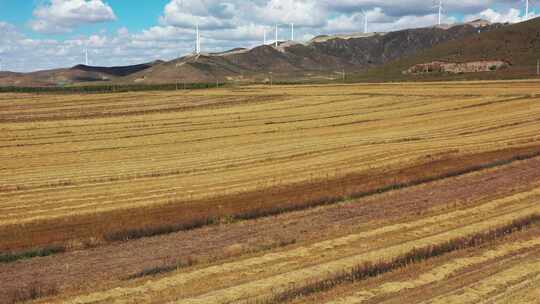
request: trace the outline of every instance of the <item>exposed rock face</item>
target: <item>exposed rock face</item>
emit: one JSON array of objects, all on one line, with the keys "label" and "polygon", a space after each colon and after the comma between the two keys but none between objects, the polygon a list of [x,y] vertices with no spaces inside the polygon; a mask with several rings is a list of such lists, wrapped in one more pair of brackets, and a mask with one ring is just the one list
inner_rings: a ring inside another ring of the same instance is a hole
[{"label": "exposed rock face", "polygon": [[505,61],[499,60],[487,60],[483,61],[476,61],[460,63],[451,62],[437,61],[415,65],[402,73],[407,74],[415,74],[438,73],[466,73],[483,72],[496,71],[500,69],[509,67],[510,63]]}]

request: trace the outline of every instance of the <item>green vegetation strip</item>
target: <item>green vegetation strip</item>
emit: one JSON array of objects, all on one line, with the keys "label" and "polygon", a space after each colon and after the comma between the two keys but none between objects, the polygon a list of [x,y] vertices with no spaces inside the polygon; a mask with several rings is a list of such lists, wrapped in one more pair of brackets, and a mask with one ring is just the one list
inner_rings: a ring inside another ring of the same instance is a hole
[{"label": "green vegetation strip", "polygon": [[12,86],[4,87],[0,87],[0,93],[112,93],[146,91],[162,91],[183,90],[206,89],[226,86],[224,83],[185,83],[187,84],[179,83],[172,83],[174,84],[134,85],[99,85],[77,86],[39,87],[18,87]]},{"label": "green vegetation strip", "polygon": [[533,225],[540,223],[540,214],[535,214],[527,217],[515,220],[508,224],[498,228],[493,229],[487,232],[480,232],[470,236],[453,239],[444,243],[411,250],[411,251],[389,261],[381,261],[377,263],[366,263],[358,265],[349,270],[337,273],[320,280],[309,282],[301,286],[292,286],[283,291],[275,293],[264,299],[259,299],[249,302],[251,304],[274,304],[288,302],[295,299],[330,290],[340,285],[346,284],[350,284],[371,278],[430,259],[437,257],[456,251],[480,246],[516,232],[522,231]]},{"label": "green vegetation strip", "polygon": [[19,260],[28,259],[36,257],[43,257],[48,256],[59,253],[65,252],[65,248],[61,246],[49,246],[49,247],[31,250],[22,252],[12,253],[0,253],[0,263],[9,263],[14,262]]}]

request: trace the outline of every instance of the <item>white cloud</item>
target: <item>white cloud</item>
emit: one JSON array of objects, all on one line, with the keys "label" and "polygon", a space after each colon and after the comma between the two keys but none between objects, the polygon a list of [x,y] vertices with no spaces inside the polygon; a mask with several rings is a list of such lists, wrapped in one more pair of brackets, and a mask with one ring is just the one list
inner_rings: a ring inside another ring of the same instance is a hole
[{"label": "white cloud", "polygon": [[160,18],[160,23],[163,25],[170,25],[183,28],[193,28],[198,23],[201,29],[235,28],[235,23],[231,20],[236,12],[235,4],[231,3],[223,3],[219,1],[182,0],[172,0],[164,7],[164,13]]},{"label": "white cloud", "polygon": [[[408,15],[400,17],[387,16],[381,8],[376,8],[366,12],[368,19],[368,32],[381,32],[394,31],[403,29],[427,27],[437,24],[438,20],[438,16],[435,14],[431,14],[419,16],[415,15]],[[349,15],[341,15],[328,21],[328,25],[323,29],[325,33],[363,32],[364,26],[364,17],[362,13],[356,13]],[[455,18],[443,15],[442,22],[446,24],[453,24],[458,22]]]},{"label": "white cloud", "polygon": [[257,6],[255,10],[255,17],[259,20],[272,24],[273,23],[281,23],[286,24],[293,23],[298,26],[309,27],[319,27],[325,25],[329,16],[327,11],[320,1],[308,0],[298,1],[300,0],[270,0],[263,6]]},{"label": "white cloud", "polygon": [[129,35],[129,31],[128,28],[124,27],[121,27],[121,28],[117,30],[117,35],[121,37],[125,37]]},{"label": "white cloud", "polygon": [[[402,1],[380,0],[323,0],[329,10],[335,11],[346,14],[348,12],[357,12],[361,10],[368,10],[377,7],[382,8],[387,15],[397,17],[432,14],[435,10],[435,1],[431,0],[412,0]],[[465,14],[475,12],[493,5],[498,0],[443,0],[445,10],[455,13],[460,13]]]},{"label": "white cloud", "polygon": [[104,66],[126,65],[135,64],[160,59],[171,59],[192,50],[191,41],[161,41],[156,39],[152,40],[140,40],[139,34],[131,34],[124,28],[113,34],[96,34],[63,40],[51,39],[32,39],[22,33],[14,26],[4,22],[0,22],[0,56],[4,70],[28,72],[29,71],[73,66],[84,62],[84,48],[89,47],[90,64]]},{"label": "white cloud", "polygon": [[[520,11],[514,8],[510,8],[505,12],[499,12],[489,8],[479,13],[465,16],[465,20],[470,21],[476,19],[482,18],[494,23],[507,23],[505,22],[513,23],[520,22],[525,20]],[[536,17],[535,13],[529,13],[529,18],[533,18]]]},{"label": "white cloud", "polygon": [[97,23],[116,20],[116,16],[111,7],[101,0],[50,0],[50,2],[40,5],[33,11],[34,19],[29,22],[29,26],[36,32],[51,33],[70,32],[76,27],[86,23]]},{"label": "white cloud", "polygon": [[195,39],[195,34],[191,30],[183,29],[178,27],[167,25],[169,26],[154,26],[139,33],[133,35],[132,37],[134,40],[145,41],[170,41],[187,40],[191,40]]}]

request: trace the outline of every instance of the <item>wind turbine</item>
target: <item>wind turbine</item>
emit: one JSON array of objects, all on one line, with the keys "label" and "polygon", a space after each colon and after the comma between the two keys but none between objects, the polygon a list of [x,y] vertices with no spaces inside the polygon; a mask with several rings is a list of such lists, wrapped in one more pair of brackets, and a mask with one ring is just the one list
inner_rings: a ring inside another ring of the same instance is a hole
[{"label": "wind turbine", "polygon": [[201,50],[201,45],[199,29],[199,25],[197,22],[196,27],[196,54],[199,55]]},{"label": "wind turbine", "polygon": [[263,41],[263,45],[266,45],[267,43],[267,30],[265,26],[263,29],[263,38],[264,36]]},{"label": "wind turbine", "polygon": [[442,0],[439,0],[438,3],[438,5],[436,6],[438,9],[438,25],[440,26],[442,23],[442,19],[443,5]]},{"label": "wind turbine", "polygon": [[366,11],[364,10],[362,10],[362,14],[364,18],[364,33],[368,34],[368,16]]},{"label": "wind turbine", "polygon": [[525,8],[525,20],[528,20],[529,18],[529,0],[525,0],[526,5]]},{"label": "wind turbine", "polygon": [[85,65],[88,66],[89,66],[88,50],[88,48],[85,48]]},{"label": "wind turbine", "polygon": [[291,41],[294,41],[294,23],[291,23]]},{"label": "wind turbine", "polygon": [[275,28],[275,46],[277,49],[278,45],[278,26],[276,23]]}]

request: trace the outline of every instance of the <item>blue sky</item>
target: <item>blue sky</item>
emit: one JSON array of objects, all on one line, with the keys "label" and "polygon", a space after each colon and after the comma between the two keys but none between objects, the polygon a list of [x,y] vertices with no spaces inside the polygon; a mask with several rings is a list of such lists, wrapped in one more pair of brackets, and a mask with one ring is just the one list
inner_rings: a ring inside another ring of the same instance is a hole
[{"label": "blue sky", "polygon": [[[203,51],[219,51],[236,47],[251,47],[261,44],[265,29],[269,34],[274,24],[280,24],[280,39],[287,39],[289,35],[288,25],[294,22],[296,31],[295,39],[304,42],[317,35],[363,31],[364,10],[368,13],[369,31],[383,32],[417,27],[434,26],[437,21],[435,2],[428,0],[229,0],[222,1],[213,0],[0,0],[0,58],[3,70],[26,71],[72,66],[83,62],[83,50],[88,47],[91,65],[123,65],[140,63],[158,59],[169,60],[194,51],[194,24],[199,23],[202,30]],[[494,22],[518,22],[524,19],[524,3],[519,0],[444,0],[443,22],[451,24],[481,18]],[[535,4],[531,2],[530,17],[534,17]]]},{"label": "blue sky", "polygon": [[27,0],[0,0],[0,21],[8,22],[14,25],[19,29],[30,37],[39,38],[48,38],[53,37],[63,39],[74,34],[84,34],[88,35],[94,33],[104,30],[104,29],[112,33],[122,27],[126,27],[132,31],[140,31],[156,24],[159,17],[163,12],[163,9],[170,0],[113,0],[105,1],[113,10],[117,17],[116,21],[93,24],[87,24],[83,27],[76,28],[70,35],[52,35],[33,31],[27,25],[28,21],[32,19],[34,10],[38,5],[45,1]]}]

